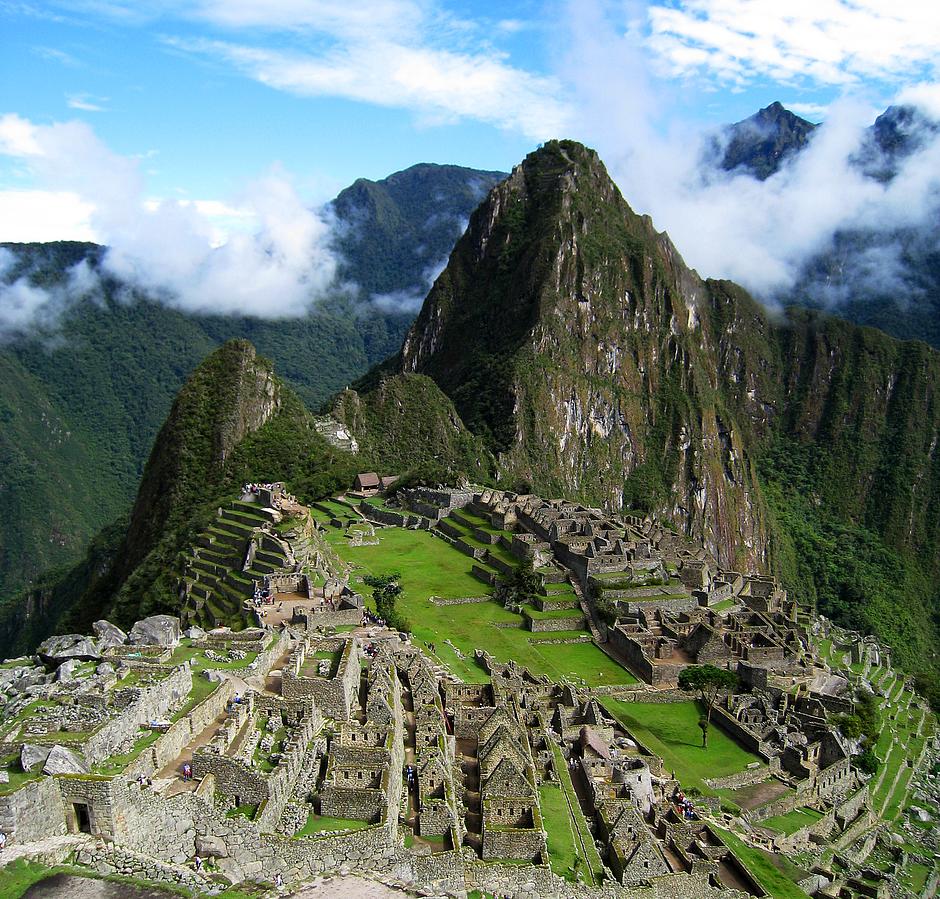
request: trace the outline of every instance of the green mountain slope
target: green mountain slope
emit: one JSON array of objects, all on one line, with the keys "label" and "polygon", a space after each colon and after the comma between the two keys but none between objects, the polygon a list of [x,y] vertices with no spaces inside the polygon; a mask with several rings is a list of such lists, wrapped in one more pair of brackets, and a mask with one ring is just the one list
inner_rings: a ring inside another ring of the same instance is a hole
[{"label": "green mountain slope", "polygon": [[247,481],[284,480],[303,497],[318,498],[348,484],[356,469],[356,458],[333,448],[317,433],[313,418],[293,392],[275,376],[271,363],[257,356],[251,343],[235,340],[210,354],[189,378],[177,396],[150,454],[129,519],[101,531],[83,562],[48,576],[24,595],[8,600],[0,609],[0,639],[7,651],[31,645],[40,636],[58,628],[87,629],[93,620],[106,614],[118,622],[129,623],[142,615],[179,610],[180,553],[213,518],[220,503]]},{"label": "green mountain slope", "polygon": [[[233,338],[248,339],[276,364],[278,372],[308,407],[315,407],[397,349],[414,313],[399,305],[376,306],[343,294],[328,299],[311,316],[298,320],[269,321],[234,317],[191,316],[128,292],[123,285],[106,279],[101,292],[70,308],[56,325],[0,344],[0,414],[14,417],[0,431],[0,481],[8,513],[0,523],[0,601],[36,581],[42,571],[78,559],[91,537],[130,507],[155,437],[186,377],[212,349]],[[361,295],[426,292],[426,269],[450,251],[461,223],[500,174],[453,167],[421,165],[376,182],[360,180],[334,201],[341,234],[338,249],[345,260],[342,278],[360,286]],[[19,260],[5,277],[27,276],[43,287],[62,285],[68,268],[86,259],[94,267],[103,249],[92,244],[64,242],[48,244],[5,245]]]},{"label": "green mountain slope", "polygon": [[[629,209],[594,152],[568,141],[547,143],[495,188],[471,220],[397,355],[382,370],[426,375],[451,399],[459,417],[496,457],[496,476],[507,486],[524,481],[542,492],[658,513],[704,541],[724,564],[776,570],[800,599],[865,629],[877,629],[910,668],[931,667],[930,644],[939,636],[937,591],[940,470],[940,356],[922,344],[899,342],[878,332],[799,310],[774,319],[739,286],[702,279],[686,267],[670,240]],[[348,416],[346,420],[367,441],[371,423]],[[375,377],[363,379],[361,403],[370,403]]]}]

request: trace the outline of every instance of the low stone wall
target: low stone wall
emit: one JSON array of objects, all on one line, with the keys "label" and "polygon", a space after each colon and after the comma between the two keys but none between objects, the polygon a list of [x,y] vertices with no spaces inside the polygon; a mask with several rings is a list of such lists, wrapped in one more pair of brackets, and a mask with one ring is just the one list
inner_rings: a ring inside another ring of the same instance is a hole
[{"label": "low stone wall", "polygon": [[166,678],[152,685],[140,688],[139,698],[130,704],[119,714],[94,731],[79,749],[89,765],[93,766],[107,759],[123,744],[137,742],[139,728],[153,720],[163,720],[171,709],[181,704],[192,689],[192,675],[188,666],[178,666],[171,671]]},{"label": "low stone wall", "polygon": [[654,703],[671,703],[688,702],[693,697],[677,688],[665,690],[651,690],[647,688],[630,689],[614,686],[606,691],[627,702]]},{"label": "low stone wall", "polygon": [[545,632],[578,630],[584,627],[585,621],[583,614],[574,611],[570,616],[562,617],[552,617],[546,618],[525,616],[529,630],[533,632]]},{"label": "low stone wall", "polygon": [[445,606],[462,605],[483,603],[493,601],[492,596],[483,596],[455,598],[447,599],[433,596],[428,599],[430,603],[437,606]]},{"label": "low stone wall", "polygon": [[779,759],[774,756],[769,767],[760,766],[731,775],[725,777],[706,779],[706,784],[713,789],[737,789],[755,784],[767,779],[772,774],[780,771]]},{"label": "low stone wall", "polygon": [[192,891],[196,895],[206,895],[214,884],[209,878],[185,867],[161,862],[112,844],[92,844],[79,850],[76,854],[77,863],[91,868],[101,875],[119,875],[157,883],[164,883],[184,887]]},{"label": "low stone wall", "polygon": [[769,762],[772,757],[769,746],[760,740],[757,736],[722,707],[716,704],[712,713],[712,720],[732,736],[745,747]]}]

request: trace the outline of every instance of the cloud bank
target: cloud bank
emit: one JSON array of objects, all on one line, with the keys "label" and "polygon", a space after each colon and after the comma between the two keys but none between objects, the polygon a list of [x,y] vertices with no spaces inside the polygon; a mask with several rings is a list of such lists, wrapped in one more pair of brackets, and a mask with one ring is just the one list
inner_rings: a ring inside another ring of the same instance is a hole
[{"label": "cloud bank", "polygon": [[[568,6],[570,49],[564,73],[578,96],[576,133],[597,149],[628,202],[638,212],[651,214],[658,228],[667,230],[684,258],[704,276],[734,279],[768,302],[794,288],[810,259],[830,248],[837,232],[863,228],[886,238],[899,229],[933,227],[940,207],[940,134],[924,129],[918,150],[897,161],[897,175],[887,184],[866,176],[856,161],[869,140],[867,130],[880,110],[849,96],[832,104],[825,121],[806,148],[763,183],[746,174],[703,168],[702,160],[714,134],[670,120],[671,94],[649,74],[656,69],[652,55],[663,51],[654,39],[610,21],[606,6],[581,0]],[[940,88],[926,84],[904,90],[897,100],[917,105],[927,116],[940,112]],[[882,260],[894,263],[879,270],[882,279],[901,272],[888,240],[879,251]],[[879,256],[870,248],[858,271],[872,273]],[[727,3],[704,1],[683,7],[718,10],[727,8]]]},{"label": "cloud bank", "polygon": [[[304,204],[287,175],[276,167],[248,186],[231,204],[147,199],[137,160],[114,154],[84,122],[40,125],[15,115],[0,116],[0,152],[26,166],[39,188],[33,191],[0,193],[0,211],[58,209],[79,219],[83,237],[108,245],[99,269],[173,307],[191,312],[280,318],[302,316],[335,283],[338,261],[332,246],[332,229],[328,212],[313,211]],[[52,321],[54,312],[89,292],[89,272],[72,270],[69,286],[49,292],[32,287],[23,275],[0,289],[0,333],[18,332],[34,322]],[[0,262],[0,278],[12,271],[8,251]],[[220,231],[220,221],[242,227]]]}]

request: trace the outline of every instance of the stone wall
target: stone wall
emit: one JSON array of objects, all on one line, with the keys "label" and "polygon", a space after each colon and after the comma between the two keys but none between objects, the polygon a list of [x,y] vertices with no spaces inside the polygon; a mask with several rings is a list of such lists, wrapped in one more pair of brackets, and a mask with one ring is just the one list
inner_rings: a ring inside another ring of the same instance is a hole
[{"label": "stone wall", "polygon": [[530,632],[544,632],[578,630],[584,626],[585,622],[584,616],[578,612],[573,612],[570,616],[541,618],[525,616]]},{"label": "stone wall", "polygon": [[171,670],[167,677],[152,685],[134,689],[140,691],[137,699],[91,734],[79,750],[89,765],[93,766],[107,759],[124,743],[137,741],[139,728],[153,720],[163,720],[172,709],[182,704],[192,688],[192,675],[188,666],[179,666]]},{"label": "stone wall", "polygon": [[530,860],[534,859],[544,851],[545,847],[544,835],[542,831],[528,828],[495,828],[491,826],[484,825],[483,832],[483,859],[493,858],[506,859],[523,859]]},{"label": "stone wall", "polygon": [[66,832],[64,807],[59,789],[54,778],[46,777],[38,781],[26,784],[15,792],[0,796],[0,828],[5,832],[10,843],[24,843],[42,839],[48,836]]},{"label": "stone wall", "polygon": [[126,770],[127,776],[135,778],[140,775],[151,776],[179,756],[183,749],[222,713],[235,692],[234,681],[227,680],[221,683],[213,693],[186,715],[176,722],[150,747],[144,750]]},{"label": "stone wall", "polygon": [[88,775],[65,775],[55,778],[62,800],[67,828],[71,832],[77,832],[78,822],[74,805],[81,804],[87,806],[91,833],[109,840],[114,839],[120,828],[118,820],[125,802],[126,791],[124,783],[118,779]]},{"label": "stone wall", "polygon": [[335,678],[326,678],[301,676],[293,667],[287,664],[282,672],[282,696],[286,699],[312,698],[325,715],[340,721],[348,721],[350,708],[355,702],[358,691],[361,669],[361,657],[358,641],[353,639],[343,641],[344,647]]},{"label": "stone wall", "polygon": [[759,739],[757,735],[722,707],[716,704],[713,709],[712,716],[712,721],[717,724],[745,747],[769,762],[772,757],[770,746]]}]

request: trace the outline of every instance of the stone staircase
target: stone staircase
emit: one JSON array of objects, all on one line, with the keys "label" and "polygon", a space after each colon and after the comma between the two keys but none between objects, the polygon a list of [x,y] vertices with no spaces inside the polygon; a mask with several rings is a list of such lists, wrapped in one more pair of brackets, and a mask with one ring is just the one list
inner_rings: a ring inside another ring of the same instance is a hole
[{"label": "stone staircase", "polygon": [[183,610],[185,621],[211,628],[242,618],[244,601],[253,597],[255,583],[263,580],[264,576],[292,567],[293,557],[289,545],[275,535],[261,530],[263,526],[277,523],[278,512],[249,503],[235,502],[222,509],[213,524],[196,539],[195,544],[185,556],[183,580],[187,597]]}]

